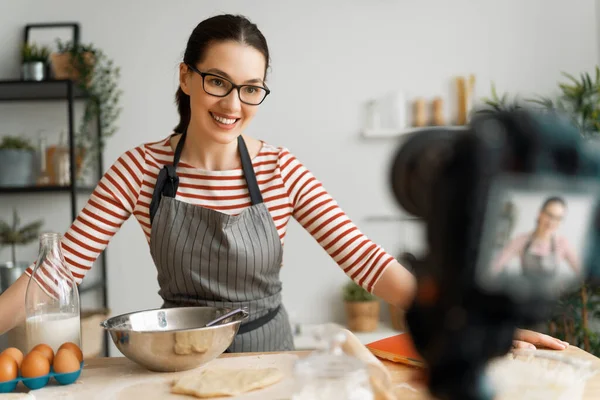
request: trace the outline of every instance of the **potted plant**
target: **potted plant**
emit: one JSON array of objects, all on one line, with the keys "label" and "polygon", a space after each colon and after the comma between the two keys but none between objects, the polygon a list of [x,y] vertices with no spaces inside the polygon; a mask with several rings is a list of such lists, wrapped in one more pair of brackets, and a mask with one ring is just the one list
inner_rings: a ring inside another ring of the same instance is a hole
[{"label": "potted plant", "polygon": [[26,186],[32,183],[34,178],[33,173],[35,149],[31,144],[29,140],[20,137],[12,136],[5,136],[0,143],[0,186]]},{"label": "potted plant", "polygon": [[12,223],[5,222],[0,220],[0,246],[11,246],[11,261],[0,262],[0,289],[3,293],[16,279],[18,279],[30,264],[30,262],[22,262],[18,261],[15,248],[19,245],[26,245],[38,239],[40,231],[43,221],[40,220],[32,222],[24,226],[20,226],[20,222],[16,208],[13,212],[13,219]]},{"label": "potted plant", "polygon": [[[75,138],[78,156],[85,158],[81,170],[85,171],[97,157],[104,146],[106,138],[110,137],[115,133],[117,128],[116,123],[121,111],[119,103],[122,92],[118,87],[118,80],[120,76],[120,68],[115,66],[112,60],[108,59],[102,50],[92,44],[74,44],[70,42],[63,42],[59,40],[57,43],[58,51],[50,55],[53,74],[56,79],[68,79],[74,81],[83,92],[87,94],[83,114],[76,133]],[[97,137],[96,126],[101,126],[101,138]],[[78,176],[83,176],[80,170]]]},{"label": "potted plant", "polygon": [[368,332],[375,331],[378,327],[380,312],[380,304],[378,298],[353,281],[349,281],[343,288],[343,297],[345,304],[347,319],[347,326],[351,331],[360,332]]},{"label": "potted plant", "polygon": [[50,51],[46,46],[38,46],[35,44],[28,44],[26,43],[22,45],[21,54],[21,76],[24,81],[41,81],[46,79],[46,68],[48,63]]}]

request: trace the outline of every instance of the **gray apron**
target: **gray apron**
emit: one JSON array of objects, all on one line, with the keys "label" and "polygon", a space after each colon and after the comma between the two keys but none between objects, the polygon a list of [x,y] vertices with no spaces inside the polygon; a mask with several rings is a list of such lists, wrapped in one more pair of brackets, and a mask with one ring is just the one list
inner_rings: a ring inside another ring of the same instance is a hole
[{"label": "gray apron", "polygon": [[184,131],[177,146],[172,165],[165,165],[158,176],[150,208],[151,231],[150,244],[151,254],[158,271],[159,294],[164,302],[162,307],[204,306],[238,308],[247,306],[249,318],[240,328],[228,352],[257,352],[294,350],[293,339],[287,312],[282,304],[280,273],[283,250],[276,226],[262,198],[247,148],[242,136],[238,136],[238,149],[252,205],[235,216],[184,202],[175,199],[179,182],[176,170],[186,136]]},{"label": "gray apron", "polygon": [[556,253],[556,249],[554,237],[551,238],[551,249],[550,254],[543,256],[531,253],[529,250],[534,237],[530,237],[527,242],[524,248],[521,262],[523,275],[530,278],[553,278],[558,268],[558,258]]}]

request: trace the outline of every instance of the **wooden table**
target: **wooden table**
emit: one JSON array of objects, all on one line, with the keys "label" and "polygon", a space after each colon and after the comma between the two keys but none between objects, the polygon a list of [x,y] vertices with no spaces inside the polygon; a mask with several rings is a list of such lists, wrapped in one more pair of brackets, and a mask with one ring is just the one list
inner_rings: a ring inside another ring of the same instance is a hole
[{"label": "wooden table", "polygon": [[[136,397],[140,396],[146,400],[161,399],[166,398],[164,393],[160,393],[161,385],[165,385],[165,378],[174,374],[152,373],[143,369],[124,357],[86,359],[83,372],[78,382],[69,386],[54,386],[32,392],[36,399],[42,400],[56,398],[74,400],[78,399],[93,400],[101,398],[105,400],[113,399],[118,400]],[[386,368],[390,371],[395,389],[395,393],[398,399],[407,399],[424,400],[429,399],[424,388],[404,385],[417,370],[404,365],[382,360]],[[275,358],[279,357],[287,360],[304,357],[311,353],[305,350],[300,352],[224,354],[214,361],[231,362],[231,358],[242,357]],[[568,350],[549,352],[562,354],[585,360],[591,360],[594,366],[600,369],[600,359],[572,345]],[[589,380],[586,386],[584,399],[600,399],[600,374]],[[106,387],[120,380],[120,388],[112,391],[119,394],[107,395]],[[185,400],[193,397],[173,395],[167,397]],[[130,387],[125,390],[123,384],[127,379],[131,379]],[[17,391],[24,392],[28,391],[20,385]],[[255,398],[267,400],[267,396]],[[543,352],[548,350],[536,350]]]}]

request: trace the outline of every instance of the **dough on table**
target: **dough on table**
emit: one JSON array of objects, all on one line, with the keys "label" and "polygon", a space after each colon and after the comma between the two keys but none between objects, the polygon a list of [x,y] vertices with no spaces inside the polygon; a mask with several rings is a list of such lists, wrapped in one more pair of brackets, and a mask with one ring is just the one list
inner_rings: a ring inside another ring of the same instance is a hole
[{"label": "dough on table", "polygon": [[269,368],[217,369],[205,369],[196,374],[191,374],[177,379],[171,389],[171,393],[192,395],[201,398],[224,396],[234,396],[273,385],[283,379],[284,375],[278,368]]}]

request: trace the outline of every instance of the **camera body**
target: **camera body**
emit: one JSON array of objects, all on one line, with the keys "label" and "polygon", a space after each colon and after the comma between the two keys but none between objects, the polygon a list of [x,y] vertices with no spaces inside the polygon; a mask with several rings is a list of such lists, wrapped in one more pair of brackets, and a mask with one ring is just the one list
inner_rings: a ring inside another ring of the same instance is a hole
[{"label": "camera body", "polygon": [[[516,329],[547,321],[561,293],[576,287],[585,278],[597,281],[600,274],[600,226],[598,201],[600,197],[600,160],[592,143],[583,140],[577,128],[559,114],[514,111],[478,114],[463,132],[433,128],[414,135],[402,145],[393,160],[391,178],[393,193],[402,208],[425,221],[428,252],[411,266],[417,280],[417,294],[405,317],[416,347],[427,363],[429,391],[438,399],[492,399],[493,391],[486,383],[484,372],[488,361],[510,351]],[[568,207],[564,217],[577,231],[577,243],[572,245],[566,239],[542,230],[541,224],[558,225],[558,217],[547,223],[549,212],[536,206],[549,196],[556,199],[559,195],[573,200],[576,206]],[[529,250],[531,242],[537,244],[537,231],[550,238],[549,256],[540,256]],[[497,271],[493,260],[512,252],[515,260],[512,272]],[[538,273],[559,257],[569,254],[566,272]],[[537,272],[525,274],[531,263],[539,267]],[[532,225],[519,236],[514,226],[524,227]],[[518,216],[511,219],[510,207],[519,209]],[[515,231],[514,240],[509,235]]]}]

